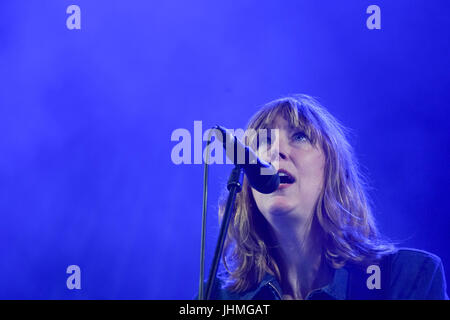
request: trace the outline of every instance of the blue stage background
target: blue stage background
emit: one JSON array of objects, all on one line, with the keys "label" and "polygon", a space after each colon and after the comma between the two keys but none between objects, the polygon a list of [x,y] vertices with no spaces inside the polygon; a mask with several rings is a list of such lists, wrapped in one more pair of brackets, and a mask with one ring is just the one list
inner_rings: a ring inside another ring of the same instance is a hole
[{"label": "blue stage background", "polygon": [[[306,93],[317,97],[343,124],[352,129],[352,142],[371,182],[376,215],[382,232],[405,246],[426,250],[441,256],[450,279],[449,224],[449,193],[450,7],[448,1],[238,1],[168,1],[4,0],[0,5],[0,299],[190,299],[196,294],[198,282],[203,165],[174,165],[171,159],[171,133],[179,127],[193,132],[194,120],[203,120],[203,130],[217,123],[232,128],[242,128],[261,104],[291,93]],[[211,166],[208,232],[208,266],[218,231],[217,200],[232,166]],[[73,263],[81,267],[81,290],[68,290],[66,268]],[[81,7],[81,30],[68,30],[66,9],[72,3]],[[368,30],[366,7],[376,3],[381,9],[381,30]]]}]

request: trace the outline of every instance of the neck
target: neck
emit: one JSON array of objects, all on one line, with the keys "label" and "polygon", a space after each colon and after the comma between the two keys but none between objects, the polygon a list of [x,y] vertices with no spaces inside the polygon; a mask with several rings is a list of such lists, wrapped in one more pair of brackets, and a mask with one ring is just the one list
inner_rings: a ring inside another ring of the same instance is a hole
[{"label": "neck", "polygon": [[313,219],[310,223],[291,224],[286,224],[283,229],[279,226],[275,230],[275,235],[279,246],[279,261],[281,276],[281,284],[284,292],[293,299],[303,299],[311,291],[326,285],[329,281],[331,276],[330,271],[322,257],[322,237],[317,224]]}]

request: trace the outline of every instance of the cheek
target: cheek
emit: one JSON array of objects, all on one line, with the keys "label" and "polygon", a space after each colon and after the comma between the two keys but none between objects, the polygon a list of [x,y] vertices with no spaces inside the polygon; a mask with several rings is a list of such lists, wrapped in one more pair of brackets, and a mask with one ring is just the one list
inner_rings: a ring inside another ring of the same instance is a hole
[{"label": "cheek", "polygon": [[262,208],[264,199],[264,195],[260,193],[252,188],[251,187],[251,191],[254,201],[255,202],[258,209],[258,210],[263,211],[261,210]]},{"label": "cheek", "polygon": [[270,197],[268,195],[260,193],[252,188],[251,190],[255,204],[260,213],[267,219],[269,218],[269,213],[273,204]]},{"label": "cheek", "polygon": [[303,180],[304,182],[311,183],[315,185],[321,186],[323,181],[325,162],[325,157],[322,151],[315,151],[302,156],[300,159],[303,159],[299,163],[299,172],[300,180]]}]

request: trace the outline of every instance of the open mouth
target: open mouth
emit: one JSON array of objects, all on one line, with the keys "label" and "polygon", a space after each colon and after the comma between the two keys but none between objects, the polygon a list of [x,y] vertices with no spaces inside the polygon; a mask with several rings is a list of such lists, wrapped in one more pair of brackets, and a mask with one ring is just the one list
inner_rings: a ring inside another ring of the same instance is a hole
[{"label": "open mouth", "polygon": [[280,184],[291,184],[295,182],[295,179],[290,173],[283,169],[279,169],[278,172],[280,179]]}]

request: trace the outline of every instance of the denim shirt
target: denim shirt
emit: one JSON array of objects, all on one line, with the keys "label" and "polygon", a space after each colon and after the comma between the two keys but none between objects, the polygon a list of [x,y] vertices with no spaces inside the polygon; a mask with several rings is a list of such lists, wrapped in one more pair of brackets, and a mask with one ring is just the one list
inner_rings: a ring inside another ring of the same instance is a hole
[{"label": "denim shirt", "polygon": [[[414,249],[400,248],[394,253],[387,255],[374,267],[366,268],[350,265],[335,270],[332,281],[324,287],[312,291],[307,295],[306,300],[347,300],[400,299],[404,300],[409,299],[419,300],[432,299],[442,299],[448,300],[445,277],[441,259],[435,255],[424,251]],[[281,300],[283,295],[280,284],[274,276],[267,274],[262,281],[251,289],[241,293],[231,292],[221,286],[221,282],[217,280],[211,295],[213,300]]]}]

